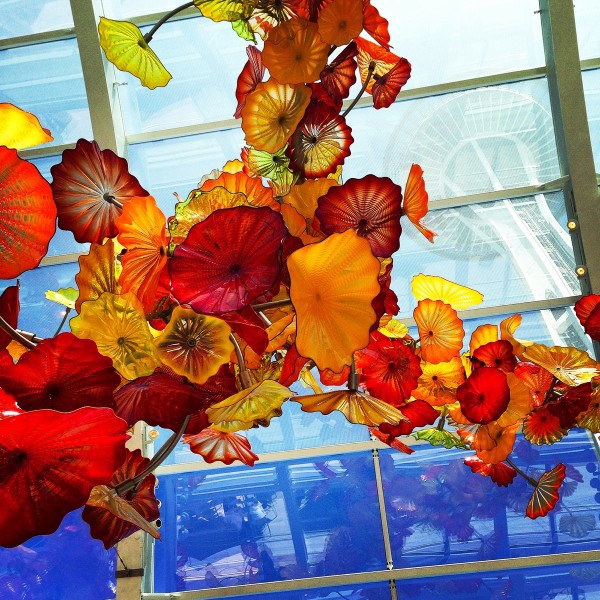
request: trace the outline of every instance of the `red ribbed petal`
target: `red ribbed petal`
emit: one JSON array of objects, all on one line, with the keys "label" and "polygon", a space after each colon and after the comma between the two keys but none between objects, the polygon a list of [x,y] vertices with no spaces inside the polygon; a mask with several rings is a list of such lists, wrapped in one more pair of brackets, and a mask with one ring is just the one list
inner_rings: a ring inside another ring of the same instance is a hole
[{"label": "red ribbed petal", "polygon": [[550,471],[544,473],[539,480],[532,496],[526,510],[526,514],[529,518],[534,519],[544,516],[554,508],[559,499],[558,493],[566,474],[566,467],[561,462]]},{"label": "red ribbed petal", "polygon": [[490,342],[477,348],[473,354],[473,358],[481,362],[488,367],[494,367],[505,372],[513,372],[516,366],[517,362],[513,352],[512,344],[506,340],[497,340],[499,341]]},{"label": "red ribbed petal", "polygon": [[80,339],[67,332],[56,337],[43,340],[33,349],[23,354],[17,364],[0,369],[0,387],[15,397],[20,407],[28,411],[40,409],[50,409],[62,412],[68,412],[86,406],[106,407],[114,408],[113,392],[120,382],[120,378],[112,365],[112,360],[100,354],[94,342],[87,339]]},{"label": "red ribbed petal", "polygon": [[55,531],[66,514],[85,504],[94,486],[108,483],[125,457],[126,423],[115,416],[112,410],[104,408],[83,408],[70,413],[60,413],[48,410],[43,410],[26,413],[0,421],[0,526],[0,547],[14,547],[37,535],[49,534]]},{"label": "red ribbed petal", "polygon": [[425,188],[425,183],[423,177],[423,169],[417,164],[413,164],[409,173],[405,189],[404,200],[402,208],[404,213],[415,227],[432,243],[435,235],[438,235],[424,225],[423,220],[428,211],[428,194]]},{"label": "red ribbed petal", "polygon": [[115,237],[118,232],[114,222],[122,211],[111,201],[111,197],[123,205],[132,197],[150,195],[128,171],[127,161],[110,150],[101,150],[96,142],[79,139],[75,149],[64,150],[61,163],[52,167],[52,190],[58,210],[58,224],[61,229],[72,231],[77,242],[92,242],[101,243],[105,237]]},{"label": "red ribbed petal", "polygon": [[560,441],[567,433],[566,429],[561,428],[559,417],[553,414],[549,411],[547,406],[540,406],[527,416],[523,424],[523,434],[526,439],[533,444],[541,445],[545,444],[550,445]]},{"label": "red ribbed petal", "polygon": [[591,294],[582,298],[575,304],[575,312],[586,333],[594,340],[600,341],[600,295]]},{"label": "red ribbed petal", "polygon": [[489,464],[484,462],[475,455],[471,457],[464,459],[464,463],[469,467],[473,473],[479,473],[480,475],[490,477],[496,485],[506,487],[511,484],[518,473],[511,467],[502,462],[495,464]]},{"label": "red ribbed petal", "polygon": [[10,279],[36,267],[47,252],[49,242],[55,232],[56,206],[53,200],[50,186],[33,164],[19,158],[16,150],[0,146],[0,279]]},{"label": "red ribbed petal", "polygon": [[410,77],[411,73],[411,65],[405,58],[401,58],[392,69],[375,81],[372,88],[373,101],[375,109],[388,108],[396,99],[398,94]]},{"label": "red ribbed petal", "polygon": [[[106,549],[113,547],[116,543],[132,534],[140,528],[132,523],[119,518],[109,511],[102,508],[86,505],[82,514],[83,520],[89,524],[91,536],[102,541]],[[155,496],[156,477],[150,474],[136,487],[135,491],[131,490],[122,496],[143,518],[150,522],[155,520],[160,516],[157,500]],[[132,452],[127,450],[126,458],[124,462],[114,474],[109,487],[114,487],[126,480],[134,477],[143,472],[150,460],[141,456],[141,450],[137,449]]]},{"label": "red ribbed petal", "polygon": [[390,425],[384,422],[379,428],[383,433],[390,434],[396,437],[402,435],[408,435],[417,427],[421,427],[432,424],[439,418],[440,413],[427,402],[423,400],[416,400],[402,404],[398,407],[407,420],[398,422],[398,425]]},{"label": "red ribbed petal", "polygon": [[559,419],[560,427],[568,430],[575,426],[577,418],[581,413],[587,411],[592,397],[592,387],[591,383],[587,383],[574,387],[569,387],[564,395],[553,401],[546,404],[548,411]]},{"label": "red ribbed petal", "polygon": [[208,427],[198,434],[191,436],[187,435],[183,438],[184,443],[189,443],[191,451],[203,457],[205,461],[210,463],[218,461],[228,465],[238,460],[247,465],[252,466],[258,460],[258,456],[252,452],[249,441],[244,437],[236,433],[229,433],[218,431],[210,427]]},{"label": "red ribbed petal", "polygon": [[348,97],[350,89],[356,82],[357,77],[356,73],[357,67],[356,57],[358,53],[358,49],[355,42],[351,41],[337,57],[323,69],[320,75],[321,81],[325,89],[332,98],[337,101],[341,101]]},{"label": "red ribbed petal", "polygon": [[200,394],[196,388],[157,369],[152,375],[138,378],[122,387],[115,393],[116,413],[131,426],[141,420],[152,426],[158,426],[169,429],[176,430],[180,428],[186,416],[192,414],[205,407]]},{"label": "red ribbed petal", "polygon": [[253,351],[260,355],[264,353],[268,345],[269,341],[265,323],[256,313],[253,308],[250,306],[238,311],[225,313],[219,316],[231,327],[232,331],[251,347]]},{"label": "red ribbed petal", "polygon": [[393,435],[384,433],[376,428],[369,428],[369,433],[382,442],[386,444],[392,448],[397,450],[405,454],[411,454],[415,452],[415,450],[394,437]]},{"label": "red ribbed petal", "polygon": [[360,237],[365,237],[370,243],[374,255],[380,257],[389,257],[399,249],[401,229],[400,224],[402,192],[400,187],[392,182],[389,178],[368,175],[360,179],[349,179],[344,185],[332,187],[327,193],[319,199],[315,215],[318,219],[322,231],[328,235],[354,228]]},{"label": "red ribbed petal", "polygon": [[[19,292],[19,285],[14,285],[6,288],[0,297],[0,315],[11,327],[16,328],[18,323],[18,317],[20,309]],[[3,331],[0,331],[0,349],[6,348],[12,339],[8,334]]]},{"label": "red ribbed petal", "polygon": [[11,395],[0,389],[0,420],[11,417],[15,416],[24,412],[22,409],[17,406],[15,398]]},{"label": "red ribbed petal", "polygon": [[248,56],[248,60],[244,66],[238,78],[235,95],[238,103],[234,116],[236,118],[241,118],[241,111],[245,103],[247,95],[252,92],[263,79],[265,71],[265,67],[262,60],[261,52],[254,46],[247,46],[246,51]]},{"label": "red ribbed petal", "polygon": [[290,168],[301,173],[308,178],[320,178],[335,172],[339,165],[343,164],[346,157],[350,155],[350,146],[353,141],[350,128],[343,117],[333,108],[327,104],[318,102],[308,106],[304,115],[291,138],[286,153],[290,160]]},{"label": "red ribbed petal", "polygon": [[389,23],[385,18],[381,16],[378,10],[373,6],[371,4],[370,0],[363,0],[363,29],[384,48],[389,51],[390,47],[390,36],[388,28]]},{"label": "red ribbed petal", "polygon": [[485,424],[498,419],[506,409],[510,399],[510,393],[505,374],[498,369],[485,367],[475,370],[465,382],[457,388],[457,396],[462,412],[466,418],[473,423]]},{"label": "red ribbed petal", "polygon": [[299,355],[295,344],[293,344],[287,351],[283,364],[279,382],[283,385],[289,386],[298,379],[300,372],[309,359]]},{"label": "red ribbed petal", "polygon": [[256,297],[270,290],[281,272],[280,253],[287,230],[280,214],[266,207],[256,208],[241,206],[234,208],[217,210],[206,219],[192,227],[185,241],[177,247],[168,265],[172,281],[172,294],[181,303],[189,304],[197,313],[221,314],[247,307]]}]

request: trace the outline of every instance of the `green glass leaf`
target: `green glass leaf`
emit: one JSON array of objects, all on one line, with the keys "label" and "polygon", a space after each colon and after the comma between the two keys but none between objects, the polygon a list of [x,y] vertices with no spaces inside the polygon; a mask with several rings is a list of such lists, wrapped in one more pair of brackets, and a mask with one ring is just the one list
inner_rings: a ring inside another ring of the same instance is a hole
[{"label": "green glass leaf", "polygon": [[217,22],[222,21],[228,21],[233,22],[248,18],[258,3],[258,0],[195,0],[195,5],[205,17]]},{"label": "green glass leaf", "polygon": [[45,294],[46,299],[51,301],[62,305],[72,310],[76,309],[75,308],[75,303],[78,297],[79,293],[76,289],[70,287],[68,288],[62,288],[56,291],[48,290]]},{"label": "green glass leaf", "polygon": [[455,448],[466,449],[467,445],[454,435],[447,431],[441,431],[435,428],[431,428],[413,432],[411,435],[417,439],[427,441],[433,446],[442,446],[447,449]]},{"label": "green glass leaf", "polygon": [[255,34],[248,21],[244,19],[241,19],[236,21],[232,21],[232,27],[239,37],[247,41],[256,42]]}]

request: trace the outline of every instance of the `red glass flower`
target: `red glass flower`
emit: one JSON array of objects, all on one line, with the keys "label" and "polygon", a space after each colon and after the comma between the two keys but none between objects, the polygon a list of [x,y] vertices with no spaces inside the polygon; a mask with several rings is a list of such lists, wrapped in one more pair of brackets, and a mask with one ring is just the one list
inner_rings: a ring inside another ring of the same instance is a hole
[{"label": "red glass flower", "polygon": [[[82,515],[83,520],[89,524],[91,536],[102,541],[107,550],[139,529],[135,524],[119,518],[111,512],[102,508],[87,505],[84,509]],[[155,495],[156,477],[151,474],[143,479],[134,490],[127,492],[121,497],[126,501],[144,518],[148,521],[155,521],[160,515]],[[150,461],[148,458],[142,457],[140,450],[136,449],[132,452],[126,449],[126,457],[123,463],[115,472],[109,485],[114,488],[119,484],[142,473]]]},{"label": "red glass flower", "polygon": [[240,206],[235,208],[217,210],[203,221],[192,227],[185,241],[177,247],[169,264],[173,296],[181,303],[189,304],[196,312],[218,314],[241,309],[249,305],[251,301],[271,288],[277,279],[281,270],[280,257],[281,247],[287,231],[281,215],[266,207],[255,208]]},{"label": "red glass flower", "polygon": [[348,97],[350,89],[356,82],[357,77],[356,74],[357,64],[356,57],[358,53],[358,49],[355,42],[351,41],[333,61],[325,66],[320,75],[321,82],[327,92],[332,99],[339,102]]},{"label": "red glass flower", "polygon": [[107,483],[125,457],[126,423],[115,416],[112,410],[104,408],[83,408],[69,413],[42,410],[26,413],[0,421],[0,501],[2,508],[0,512],[0,547],[15,547],[33,536],[49,534],[55,531],[66,514],[84,504],[94,486]]},{"label": "red glass flower", "polygon": [[580,299],[575,305],[575,312],[586,333],[594,340],[600,341],[600,295],[592,294]]},{"label": "red glass flower", "polygon": [[502,462],[495,464],[489,464],[484,462],[476,456],[477,455],[464,459],[464,463],[469,467],[473,473],[479,473],[480,475],[490,477],[494,483],[500,486],[508,487],[512,482],[518,473],[511,467]]},{"label": "red glass flower", "polygon": [[499,341],[490,342],[477,348],[473,354],[473,357],[488,367],[494,367],[505,372],[513,372],[516,366],[517,362],[513,352],[513,346],[506,340],[497,340]]},{"label": "red glass flower", "polygon": [[94,342],[87,339],[80,339],[67,332],[56,337],[43,340],[36,347],[22,355],[18,364],[0,369],[0,387],[15,397],[20,407],[26,410],[51,409],[66,413],[85,406],[105,407],[114,408],[113,392],[120,382],[120,377],[113,368],[111,359],[100,354]]},{"label": "red glass flower", "polygon": [[376,80],[372,87],[373,103],[375,109],[388,108],[396,99],[398,94],[410,77],[411,71],[411,64],[404,58],[400,58],[393,68],[380,77],[375,77]]},{"label": "red glass flower", "polygon": [[114,237],[118,233],[114,221],[122,212],[115,202],[123,204],[132,197],[150,195],[128,171],[127,161],[110,150],[101,150],[96,142],[79,139],[74,149],[68,149],[63,152],[61,163],[52,167],[51,172],[53,178],[52,191],[58,210],[58,224],[61,229],[72,231],[77,242],[94,242],[101,243],[105,237]]},{"label": "red glass flower", "polygon": [[315,215],[319,221],[321,229],[327,235],[349,229],[355,229],[359,236],[364,237],[370,242],[374,255],[380,257],[389,257],[399,249],[401,229],[400,224],[402,192],[400,187],[393,183],[389,178],[368,175],[360,179],[349,179],[344,185],[333,187],[319,199]]},{"label": "red glass flower", "polygon": [[498,369],[485,367],[475,370],[462,385],[457,388],[457,396],[462,412],[466,418],[473,423],[485,424],[498,419],[507,408],[510,398],[510,390],[507,383],[505,374]]},{"label": "red glass flower", "polygon": [[[6,288],[0,297],[0,315],[11,327],[16,328],[18,323],[18,317],[20,309],[19,292],[19,285],[14,285]],[[4,349],[8,346],[12,339],[8,334],[3,331],[0,331],[0,349]]]},{"label": "red glass flower", "polygon": [[555,467],[542,475],[538,481],[532,496],[526,510],[526,514],[529,518],[534,519],[545,515],[554,508],[559,499],[558,491],[561,486],[566,474],[566,469],[564,464],[560,463]]},{"label": "red glass flower", "polygon": [[216,430],[211,427],[207,427],[199,433],[195,435],[188,435],[184,436],[183,441],[190,445],[190,451],[203,457],[205,461],[210,463],[218,461],[228,465],[237,460],[252,467],[257,459],[258,461],[258,456],[252,452],[249,441],[242,435],[235,433],[229,433]]},{"label": "red glass flower", "polygon": [[247,46],[246,51],[249,58],[238,77],[235,95],[238,103],[234,116],[236,118],[241,118],[241,111],[245,103],[247,95],[252,92],[263,79],[265,71],[265,67],[262,61],[262,56],[260,51],[254,46]]}]

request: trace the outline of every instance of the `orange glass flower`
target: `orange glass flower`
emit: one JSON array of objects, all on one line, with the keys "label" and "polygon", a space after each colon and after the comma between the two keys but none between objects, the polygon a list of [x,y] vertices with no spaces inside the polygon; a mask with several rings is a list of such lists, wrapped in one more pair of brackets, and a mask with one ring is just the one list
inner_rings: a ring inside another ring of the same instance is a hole
[{"label": "orange glass flower", "polygon": [[320,12],[318,18],[318,31],[323,42],[336,46],[344,46],[360,34],[363,28],[363,0],[331,0]]},{"label": "orange glass flower", "polygon": [[234,432],[229,433],[217,430],[211,427],[207,427],[197,434],[184,436],[183,442],[189,444],[191,451],[203,457],[206,462],[211,463],[218,461],[228,465],[237,460],[249,466],[253,466],[258,459],[258,456],[252,452],[249,441],[241,435]]},{"label": "orange glass flower", "polygon": [[234,348],[229,338],[231,331],[230,327],[222,320],[214,317],[198,314],[191,309],[177,306],[172,313],[171,319],[156,341],[158,355],[164,365],[168,366],[176,373],[197,384],[204,384],[211,376],[216,374],[221,366],[228,363]]},{"label": "orange glass flower", "polygon": [[105,292],[118,293],[118,285],[115,270],[115,251],[113,239],[108,239],[103,245],[92,243],[88,254],[79,257],[79,271],[75,277],[75,282],[79,291],[79,295],[75,304],[75,310],[79,313],[84,301],[97,299]]},{"label": "orange glass flower", "polygon": [[548,347],[541,344],[532,344],[525,349],[524,354],[524,358],[542,367],[551,373],[562,382],[570,386],[576,386],[589,381],[599,374],[597,362],[591,358],[586,352],[570,347]]},{"label": "orange glass flower", "polygon": [[380,265],[378,260],[373,256],[369,242],[358,236],[352,229],[340,234],[333,234],[321,242],[304,247],[291,254],[287,264],[291,279],[290,296],[297,315],[297,331],[296,346],[301,355],[313,359],[321,371],[328,368],[338,373],[351,362],[352,353],[366,346],[369,341],[369,331],[375,319],[375,312],[370,304],[380,291],[378,280]]},{"label": "orange glass flower", "polygon": [[121,260],[123,267],[119,280],[123,293],[132,292],[139,298],[146,312],[150,312],[154,306],[156,292],[161,272],[167,263],[167,245],[166,222],[165,216],[157,206],[156,202],[152,196],[133,198],[124,205],[122,215],[115,220],[115,224],[119,232],[117,240],[128,250]]},{"label": "orange glass flower", "polygon": [[418,387],[411,393],[415,398],[425,400],[434,406],[439,406],[455,402],[456,400],[456,390],[465,380],[465,374],[460,357],[455,357],[447,362],[440,362],[436,364],[421,361],[422,374],[418,381]]},{"label": "orange glass flower", "polygon": [[455,310],[450,305],[438,300],[431,300],[425,299],[419,301],[414,313],[414,317],[418,328],[421,342],[421,356],[424,361],[432,363],[447,362],[459,355],[463,344],[464,330]]},{"label": "orange glass flower", "polygon": [[428,194],[425,188],[422,168],[414,163],[411,167],[405,188],[403,207],[403,213],[420,232],[432,243],[436,234],[424,224],[423,219],[428,211]]},{"label": "orange glass flower", "polygon": [[241,113],[242,119],[242,128],[245,133],[247,143],[259,150],[275,153],[283,147],[301,120],[310,101],[311,89],[303,85],[289,85],[285,83],[279,83],[274,78],[258,84],[255,90],[248,95]]},{"label": "orange glass flower", "polygon": [[302,19],[294,18],[280,24],[270,32],[265,43],[263,53],[263,60],[272,77],[283,84],[291,84],[308,83],[318,80],[321,72],[327,62],[330,45],[322,41],[318,33],[318,24]]},{"label": "orange glass flower", "polygon": [[366,87],[366,92],[371,94],[375,81],[390,71],[402,58],[384,49],[380,46],[361,37],[357,37],[355,41],[358,47],[358,66],[361,80],[364,85],[370,70],[373,73]]}]

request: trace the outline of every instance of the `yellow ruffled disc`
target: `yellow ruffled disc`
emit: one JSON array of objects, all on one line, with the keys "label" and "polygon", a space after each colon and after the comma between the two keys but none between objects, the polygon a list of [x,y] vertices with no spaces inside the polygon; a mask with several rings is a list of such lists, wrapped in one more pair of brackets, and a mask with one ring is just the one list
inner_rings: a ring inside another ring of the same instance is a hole
[{"label": "yellow ruffled disc", "polygon": [[446,304],[448,304],[455,310],[463,310],[479,304],[483,301],[483,295],[475,290],[455,283],[438,276],[420,274],[413,277],[411,284],[412,292],[414,296],[417,300],[440,300]]},{"label": "yellow ruffled disc", "polygon": [[140,79],[142,85],[151,89],[158,87],[166,86],[172,77],[163,65],[160,60],[145,40],[142,33],[137,26],[129,22],[112,20],[101,17],[98,28],[101,46],[105,52],[107,59],[119,69],[130,73]]},{"label": "yellow ruffled disc", "polygon": [[524,355],[525,360],[530,361],[544,368],[562,382],[570,386],[576,386],[590,381],[599,374],[598,365],[586,352],[570,347],[550,347],[540,344],[533,344],[525,348]]},{"label": "yellow ruffled disc", "polygon": [[0,103],[0,145],[19,150],[46,143],[53,140],[49,130],[42,127],[36,116],[17,107],[9,103]]}]

